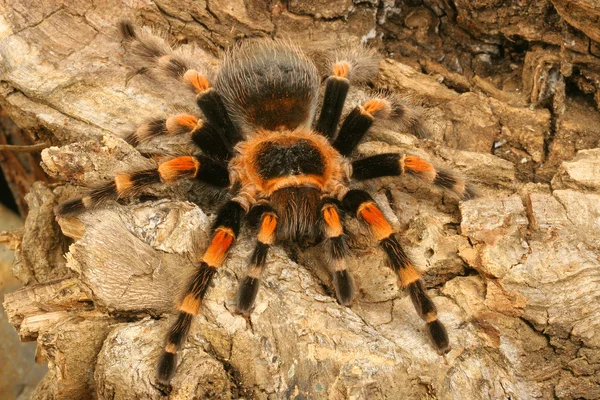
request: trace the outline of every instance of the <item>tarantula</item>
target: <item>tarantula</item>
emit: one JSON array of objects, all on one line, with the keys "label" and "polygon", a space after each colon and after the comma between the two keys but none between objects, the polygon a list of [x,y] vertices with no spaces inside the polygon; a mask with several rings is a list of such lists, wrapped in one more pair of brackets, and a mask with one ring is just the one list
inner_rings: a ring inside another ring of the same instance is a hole
[{"label": "tarantula", "polygon": [[146,31],[137,31],[128,20],[119,24],[123,43],[144,67],[152,67],[186,84],[197,93],[197,103],[204,116],[180,115],[144,124],[126,139],[135,145],[161,135],[189,134],[202,153],[177,157],[159,164],[157,168],[116,175],[111,182],[88,192],[85,196],[64,202],[55,210],[58,216],[72,215],[93,208],[104,201],[137,194],[148,185],[193,178],[229,193],[229,199],[221,207],[212,228],[210,243],[178,302],[178,317],[168,332],[157,370],[157,382],[168,386],[176,369],[176,355],[189,332],[192,320],[200,311],[202,300],[214,275],[223,263],[238,234],[243,219],[247,218],[255,229],[256,243],[245,277],[241,281],[237,298],[237,312],[248,316],[256,299],[260,278],[270,246],[283,241],[324,240],[330,263],[336,295],[341,304],[350,305],[354,295],[353,281],[347,267],[348,245],[343,222],[343,213],[363,221],[388,256],[390,266],[397,274],[399,286],[407,290],[418,314],[425,322],[434,345],[442,354],[449,350],[448,334],[438,319],[435,306],[424,290],[419,274],[397,240],[394,230],[370,195],[366,191],[350,188],[351,182],[386,176],[412,175],[464,199],[472,196],[473,192],[463,179],[450,172],[438,169],[419,157],[395,153],[381,154],[351,161],[351,154],[376,119],[394,118],[410,121],[410,110],[389,98],[377,96],[355,107],[338,127],[351,80],[363,81],[378,70],[373,52],[359,48],[342,49],[335,52],[330,64],[320,113],[316,119],[320,79],[315,63],[300,48],[289,42],[265,39],[240,45],[226,54],[212,83],[208,71],[194,65],[199,63]]}]

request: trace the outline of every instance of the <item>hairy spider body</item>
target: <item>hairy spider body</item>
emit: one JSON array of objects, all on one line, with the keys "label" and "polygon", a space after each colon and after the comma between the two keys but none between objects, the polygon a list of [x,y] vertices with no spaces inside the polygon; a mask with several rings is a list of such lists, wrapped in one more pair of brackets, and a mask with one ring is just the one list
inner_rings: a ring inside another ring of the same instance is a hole
[{"label": "hairy spider body", "polygon": [[291,43],[280,41],[259,41],[250,46],[243,46],[226,55],[215,81],[215,90],[220,94],[234,123],[247,134],[260,130],[294,130],[300,128],[310,130],[318,102],[319,77],[314,63],[298,48]]},{"label": "hairy spider body", "polygon": [[278,242],[324,239],[337,298],[341,304],[350,305],[354,295],[354,285],[346,263],[349,254],[343,214],[362,220],[387,255],[390,267],[397,273],[399,286],[407,289],[418,314],[426,323],[433,343],[442,354],[450,349],[445,328],[438,319],[434,304],[424,291],[419,274],[396,239],[394,230],[368,192],[348,187],[351,181],[387,176],[412,175],[464,199],[472,196],[472,190],[462,179],[449,172],[440,170],[418,157],[393,153],[377,155],[352,161],[349,157],[375,120],[392,116],[403,119],[407,126],[415,126],[409,109],[386,98],[378,97],[366,101],[352,110],[338,127],[351,80],[359,82],[377,69],[371,53],[360,49],[340,50],[332,61],[320,112],[316,119],[320,78],[313,61],[297,47],[288,42],[264,40],[238,47],[226,55],[211,87],[208,71],[200,72],[202,65],[194,69],[194,62],[149,33],[136,31],[130,23],[122,21],[120,28],[124,43],[145,68],[151,67],[186,84],[198,93],[197,102],[203,116],[181,115],[144,124],[126,139],[134,145],[161,135],[189,134],[202,153],[174,158],[153,169],[117,175],[110,183],[92,190],[85,196],[60,204],[56,211],[58,215],[75,214],[94,207],[106,200],[135,195],[150,184],[171,183],[184,178],[195,179],[229,192],[231,197],[220,209],[213,226],[210,243],[200,260],[177,305],[179,312],[175,322],[168,331],[158,368],[157,381],[168,386],[176,368],[176,356],[190,329],[193,317],[200,312],[202,300],[214,275],[225,260],[238,235],[244,218],[250,221],[255,233],[256,245],[238,292],[237,311],[247,316],[253,307],[269,248]]}]

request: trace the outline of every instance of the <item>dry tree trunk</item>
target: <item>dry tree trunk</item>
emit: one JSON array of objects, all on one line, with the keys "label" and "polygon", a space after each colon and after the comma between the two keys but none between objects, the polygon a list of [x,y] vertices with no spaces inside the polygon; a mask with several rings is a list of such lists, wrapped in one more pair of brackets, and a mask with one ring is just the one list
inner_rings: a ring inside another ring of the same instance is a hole
[{"label": "dry tree trunk", "polygon": [[[358,224],[351,224],[353,259],[351,266],[359,292],[350,309],[336,303],[319,247],[304,251],[274,250],[250,322],[233,313],[233,298],[250,252],[250,241],[242,239],[217,276],[182,354],[170,398],[405,398],[600,398],[600,148],[600,41],[597,22],[600,8],[595,1],[536,1],[522,7],[511,2],[430,0],[421,2],[366,1],[201,1],[52,1],[0,1],[0,104],[17,124],[56,146],[42,151],[43,169],[66,185],[34,184],[27,198],[30,211],[22,237],[5,235],[18,250],[14,273],[28,286],[6,297],[5,310],[23,340],[38,340],[38,362],[48,362],[50,369],[33,398],[160,398],[153,384],[154,369],[177,288],[205,243],[213,207],[185,202],[197,187],[189,183],[154,190],[148,194],[172,199],[111,205],[75,218],[54,220],[53,205],[121,171],[140,168],[147,161],[118,136],[148,118],[194,108],[192,96],[154,88],[124,65],[122,48],[113,33],[116,20],[125,17],[163,29],[181,44],[197,42],[210,58],[244,36],[287,36],[309,42],[356,37],[380,47],[390,58],[382,62],[376,85],[420,103],[429,140],[420,140],[404,132],[377,127],[358,150],[364,154],[395,150],[420,155],[463,172],[479,187],[481,198],[461,203],[407,180],[385,179],[366,185],[403,235],[402,242],[421,269],[450,335],[453,350],[444,358],[433,350],[407,296],[398,291],[393,273],[383,266],[383,257]],[[185,149],[185,143],[175,140],[169,144]]]},{"label": "dry tree trunk", "polygon": [[[41,160],[39,154],[40,148],[36,148],[31,137],[28,132],[18,128],[8,116],[4,110],[0,108],[0,168],[3,172],[11,193],[13,196],[20,214],[25,217],[27,214],[28,209],[24,198],[34,181],[40,180],[46,182],[50,181],[39,164]],[[13,149],[16,147],[20,148],[20,152],[3,151],[4,147]]]}]

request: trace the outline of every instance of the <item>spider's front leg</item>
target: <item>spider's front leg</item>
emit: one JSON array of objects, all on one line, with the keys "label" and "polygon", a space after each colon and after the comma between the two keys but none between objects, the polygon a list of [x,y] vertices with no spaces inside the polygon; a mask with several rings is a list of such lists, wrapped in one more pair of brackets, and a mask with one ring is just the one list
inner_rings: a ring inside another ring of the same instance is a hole
[{"label": "spider's front leg", "polygon": [[333,267],[332,276],[337,298],[340,303],[347,306],[351,304],[354,296],[354,287],[352,278],[348,270],[346,261],[348,253],[347,237],[344,230],[337,205],[332,199],[326,199],[321,209],[321,217],[323,225],[323,232],[326,239],[325,244],[329,258],[329,263]]},{"label": "spider's front leg", "polygon": [[253,207],[249,214],[249,218],[252,225],[257,226],[256,235],[256,245],[251,257],[250,263],[247,269],[246,275],[241,282],[238,291],[236,309],[237,312],[247,317],[249,315],[256,298],[262,273],[270,246],[274,243],[276,238],[277,216],[274,209],[270,206],[266,204],[260,204]]},{"label": "spider's front leg", "polygon": [[448,336],[445,327],[437,318],[437,312],[434,303],[424,291],[419,272],[415,268],[397,240],[393,229],[375,202],[367,192],[360,190],[350,190],[343,198],[342,203],[345,210],[367,224],[372,234],[387,254],[391,267],[398,276],[399,286],[406,289],[409,293],[414,306],[419,316],[426,322],[430,336],[440,353],[447,353],[450,349]]},{"label": "spider's front leg", "polygon": [[202,300],[215,273],[225,260],[229,250],[239,232],[241,220],[245,213],[245,209],[238,203],[234,201],[228,201],[220,210],[213,227],[210,245],[203,255],[201,260],[190,280],[178,304],[179,313],[176,322],[172,325],[167,334],[163,351],[159,359],[157,371],[157,381],[163,385],[168,385],[175,372],[177,362],[176,353],[181,347],[189,331],[193,319],[199,312]]}]

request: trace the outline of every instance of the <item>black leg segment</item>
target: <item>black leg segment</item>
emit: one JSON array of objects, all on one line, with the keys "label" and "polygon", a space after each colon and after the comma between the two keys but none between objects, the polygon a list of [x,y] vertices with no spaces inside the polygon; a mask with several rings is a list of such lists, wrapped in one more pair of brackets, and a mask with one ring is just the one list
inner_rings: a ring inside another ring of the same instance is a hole
[{"label": "black leg segment", "polygon": [[196,267],[178,304],[179,313],[177,319],[168,331],[165,341],[165,345],[157,366],[157,380],[159,384],[167,386],[175,371],[177,359],[176,354],[180,349],[188,334],[194,317],[199,313],[202,301],[218,268],[222,265],[239,231],[242,217],[246,213],[240,204],[230,200],[220,210],[213,227],[210,245],[204,253],[201,261]]},{"label": "black leg segment", "polygon": [[335,134],[338,125],[350,84],[347,78],[336,76],[330,76],[326,82],[326,87],[321,112],[316,127],[316,131],[329,138],[333,138]]},{"label": "black leg segment", "polygon": [[[246,276],[241,281],[237,297],[237,312],[245,316],[249,315],[254,304],[260,283],[260,277],[264,268],[269,248],[275,242],[277,225],[277,216],[273,208],[265,204],[255,206],[249,215],[254,219],[254,225],[256,225],[256,245],[246,272]],[[257,221],[257,214],[260,214]]]},{"label": "black leg segment", "polygon": [[233,154],[233,148],[242,138],[237,128],[233,123],[219,94],[213,88],[209,88],[197,96],[197,103],[207,120],[218,134],[222,142],[227,149],[229,154]]},{"label": "black leg segment", "polygon": [[395,153],[387,153],[372,156],[357,160],[352,163],[353,174],[351,178],[361,180],[376,178],[386,176],[393,176],[408,175],[413,176],[428,184],[433,185],[443,190],[454,194],[463,200],[475,197],[475,192],[471,185],[461,177],[449,171],[440,169],[435,167],[430,163],[419,157]]},{"label": "black leg segment", "polygon": [[388,256],[389,267],[393,269],[398,278],[398,285],[408,291],[417,313],[427,324],[430,337],[440,353],[446,353],[450,349],[448,337],[444,326],[437,318],[437,312],[434,304],[430,297],[425,293],[420,277],[420,273],[416,270],[408,256],[402,248],[395,235],[393,229],[377,205],[368,193],[360,190],[350,190],[344,198],[342,203],[347,211],[351,213],[366,224],[375,238]]},{"label": "black leg segment", "polygon": [[337,297],[340,304],[346,305],[350,305],[354,297],[354,285],[352,277],[347,268],[348,247],[346,234],[345,234],[339,210],[335,202],[327,198],[321,208],[321,217],[323,228],[323,234],[326,239],[324,246],[326,246],[330,266],[332,270],[333,282]]},{"label": "black leg segment", "polygon": [[402,174],[402,171],[400,167],[400,155],[396,153],[392,153],[390,154],[381,154],[357,160],[352,163],[353,173],[351,178],[361,180],[375,178],[385,176],[397,176]]},{"label": "black leg segment", "polygon": [[347,156],[353,151],[362,139],[375,120],[375,118],[388,118],[391,113],[391,105],[388,100],[380,98],[371,99],[353,109],[343,122],[338,135],[333,144],[333,145],[342,155]]}]

